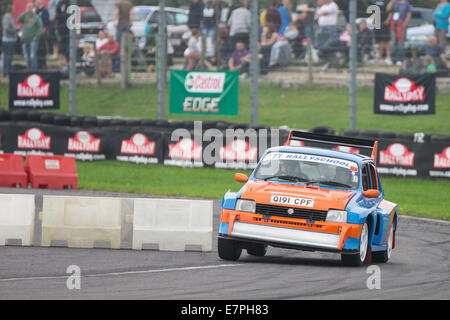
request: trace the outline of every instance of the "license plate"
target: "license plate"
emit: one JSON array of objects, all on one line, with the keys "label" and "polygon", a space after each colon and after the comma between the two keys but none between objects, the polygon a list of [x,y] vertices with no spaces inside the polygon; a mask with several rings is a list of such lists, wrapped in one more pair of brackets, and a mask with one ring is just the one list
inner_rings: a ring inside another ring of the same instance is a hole
[{"label": "license plate", "polygon": [[172,45],[177,46],[179,46],[181,44],[181,40],[179,39],[172,39],[171,42],[172,40]]},{"label": "license plate", "polygon": [[312,208],[314,205],[314,199],[310,199],[302,198],[292,197],[281,195],[272,195],[271,198],[271,203],[281,204],[285,204],[289,205],[307,207]]}]

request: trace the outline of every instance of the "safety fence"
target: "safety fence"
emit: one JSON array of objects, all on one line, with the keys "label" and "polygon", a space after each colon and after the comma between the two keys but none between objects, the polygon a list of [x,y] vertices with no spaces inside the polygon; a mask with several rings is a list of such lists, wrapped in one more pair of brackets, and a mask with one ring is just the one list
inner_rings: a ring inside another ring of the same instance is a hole
[{"label": "safety fence", "polygon": [[[147,119],[128,119],[87,117],[73,117],[52,113],[24,112],[13,112],[1,111],[0,116],[0,153],[59,155],[72,156],[81,161],[106,160],[114,160],[146,164],[160,164],[185,167],[209,167],[235,169],[253,169],[264,152],[268,147],[288,145],[289,130],[283,130],[261,126],[254,127],[244,124],[229,123],[221,121],[174,121]],[[450,178],[450,136],[415,133],[398,133],[369,130],[346,130],[343,135],[371,139],[379,141],[377,160],[379,172],[384,175],[421,177],[426,178]],[[334,133],[332,128],[312,128],[315,133]],[[339,150],[361,153],[361,150],[338,147]]]}]

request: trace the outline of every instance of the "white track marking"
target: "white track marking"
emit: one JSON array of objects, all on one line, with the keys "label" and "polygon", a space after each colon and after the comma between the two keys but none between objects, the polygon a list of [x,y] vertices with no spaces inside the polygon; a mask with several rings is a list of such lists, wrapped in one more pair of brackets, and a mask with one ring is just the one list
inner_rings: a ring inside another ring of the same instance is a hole
[{"label": "white track marking", "polygon": [[[188,271],[208,269],[222,268],[231,267],[241,266],[245,264],[221,264],[219,265],[195,266],[189,267],[185,267],[162,269],[135,271],[115,272],[107,273],[93,274],[81,275],[81,277],[100,277],[117,276],[132,275],[143,274],[160,273],[167,272]],[[0,282],[16,281],[33,280],[42,280],[65,279],[71,275],[65,276],[52,276],[34,277],[12,278],[0,279]]]}]

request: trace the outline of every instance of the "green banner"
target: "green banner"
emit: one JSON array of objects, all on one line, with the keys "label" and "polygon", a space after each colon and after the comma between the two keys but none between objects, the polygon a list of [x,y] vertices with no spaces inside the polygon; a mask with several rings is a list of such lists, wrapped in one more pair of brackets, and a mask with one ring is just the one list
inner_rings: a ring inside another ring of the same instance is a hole
[{"label": "green banner", "polygon": [[238,102],[239,72],[194,71],[182,71],[172,70],[170,74],[170,114],[177,114],[220,115],[238,115]]}]

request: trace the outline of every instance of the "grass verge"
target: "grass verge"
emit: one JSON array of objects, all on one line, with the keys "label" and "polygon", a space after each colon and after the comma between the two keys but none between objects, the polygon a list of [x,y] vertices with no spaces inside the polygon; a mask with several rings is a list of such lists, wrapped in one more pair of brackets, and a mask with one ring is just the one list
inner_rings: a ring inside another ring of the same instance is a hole
[{"label": "grass verge", "polygon": [[[221,199],[227,190],[238,191],[243,184],[234,181],[235,170],[230,170],[203,168],[183,168],[158,165],[139,165],[114,161],[90,162],[78,163],[79,187],[82,189],[121,192],[160,195]],[[447,220],[450,220],[450,208],[448,200],[448,193],[450,189],[450,182],[441,180],[429,180],[405,178],[394,178],[382,177],[381,181],[386,200],[399,204],[399,214]],[[239,171],[249,174],[249,171]]]}]

